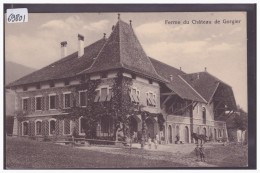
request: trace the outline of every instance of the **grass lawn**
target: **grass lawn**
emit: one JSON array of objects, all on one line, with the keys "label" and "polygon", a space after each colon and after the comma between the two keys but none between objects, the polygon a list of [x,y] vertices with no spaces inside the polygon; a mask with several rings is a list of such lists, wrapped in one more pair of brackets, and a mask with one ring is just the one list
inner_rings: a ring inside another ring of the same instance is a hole
[{"label": "grass lawn", "polygon": [[5,164],[6,169],[17,169],[40,168],[130,168],[128,167],[134,168],[151,167],[149,168],[164,167],[184,167],[189,165],[187,165],[164,160],[156,160],[126,155],[126,156],[119,154],[120,155],[106,153],[102,152],[85,150],[77,148],[73,148],[68,146],[64,146],[56,145],[52,143],[44,142],[39,142],[26,139],[19,138],[15,138],[7,137],[6,140],[6,166]]}]

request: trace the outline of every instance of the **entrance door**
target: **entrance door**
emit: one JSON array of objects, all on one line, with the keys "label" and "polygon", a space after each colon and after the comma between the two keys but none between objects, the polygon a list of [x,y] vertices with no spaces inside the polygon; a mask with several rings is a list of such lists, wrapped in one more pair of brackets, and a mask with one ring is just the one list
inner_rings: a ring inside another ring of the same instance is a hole
[{"label": "entrance door", "polygon": [[203,134],[206,136],[207,135],[206,128],[203,128]]},{"label": "entrance door", "polygon": [[154,128],[154,124],[153,120],[149,119],[146,120],[147,128],[147,137],[149,137],[153,139],[154,138],[155,138]]},{"label": "entrance door", "polygon": [[184,130],[185,138],[185,143],[189,143],[189,130],[187,126],[186,125]]},{"label": "entrance door", "polygon": [[215,142],[217,139],[217,131],[218,130],[214,129],[214,136]]},{"label": "entrance door", "polygon": [[172,129],[171,125],[169,125],[168,130],[168,139],[169,143],[172,143]]}]

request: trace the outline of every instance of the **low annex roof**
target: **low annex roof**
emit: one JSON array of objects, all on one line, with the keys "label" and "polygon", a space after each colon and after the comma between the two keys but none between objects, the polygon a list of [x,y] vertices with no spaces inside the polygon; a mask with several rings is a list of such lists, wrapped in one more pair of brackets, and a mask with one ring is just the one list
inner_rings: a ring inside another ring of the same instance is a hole
[{"label": "low annex roof", "polygon": [[58,79],[66,78],[75,76],[78,73],[91,66],[91,65],[106,41],[107,40],[103,38],[84,48],[84,55],[80,58],[78,58],[78,53],[76,52],[72,53],[72,54],[53,63],[41,69],[31,73],[7,85],[7,87],[9,87],[27,84]]},{"label": "low annex roof", "polygon": [[[202,102],[206,102],[198,93],[183,80],[180,76],[185,74],[184,72],[173,67],[163,63],[159,61],[152,58],[150,58],[153,65],[157,71],[159,75],[163,77],[169,81],[170,82],[166,83],[166,86],[177,94],[182,98],[191,100],[196,101]],[[171,74],[172,76],[172,81],[171,78]]]}]

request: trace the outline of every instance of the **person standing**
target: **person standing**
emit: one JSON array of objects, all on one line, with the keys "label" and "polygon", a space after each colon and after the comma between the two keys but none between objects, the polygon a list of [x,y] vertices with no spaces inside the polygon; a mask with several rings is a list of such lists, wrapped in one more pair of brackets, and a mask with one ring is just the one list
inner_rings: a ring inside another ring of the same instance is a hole
[{"label": "person standing", "polygon": [[152,142],[150,136],[148,139],[148,144],[150,150],[151,148],[151,144]]},{"label": "person standing", "polygon": [[154,139],[155,149],[157,149],[158,144],[158,140],[156,138]]},{"label": "person standing", "polygon": [[200,155],[200,151],[198,143],[195,149],[196,159],[196,161],[199,161]]},{"label": "person standing", "polygon": [[200,157],[202,162],[205,162],[205,149],[201,143],[200,149],[199,147],[200,153]]}]

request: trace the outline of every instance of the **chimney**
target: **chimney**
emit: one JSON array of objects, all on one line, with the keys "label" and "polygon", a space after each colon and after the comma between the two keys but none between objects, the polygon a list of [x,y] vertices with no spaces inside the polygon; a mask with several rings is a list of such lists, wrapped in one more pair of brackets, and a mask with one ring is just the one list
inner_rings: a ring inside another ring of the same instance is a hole
[{"label": "chimney", "polygon": [[182,71],[182,68],[180,66],[180,71]]},{"label": "chimney", "polygon": [[172,82],[173,79],[173,75],[170,75],[170,79]]},{"label": "chimney", "polygon": [[79,34],[78,35],[78,58],[82,57],[84,54],[84,36],[83,36]]},{"label": "chimney", "polygon": [[205,72],[207,72],[207,67],[205,67]]},{"label": "chimney", "polygon": [[197,74],[197,79],[201,78],[200,77],[200,74],[198,72]]},{"label": "chimney", "polygon": [[129,23],[131,27],[132,25],[132,20],[129,20]]},{"label": "chimney", "polygon": [[64,41],[60,43],[61,45],[61,58],[63,58],[67,56],[67,41]]}]

